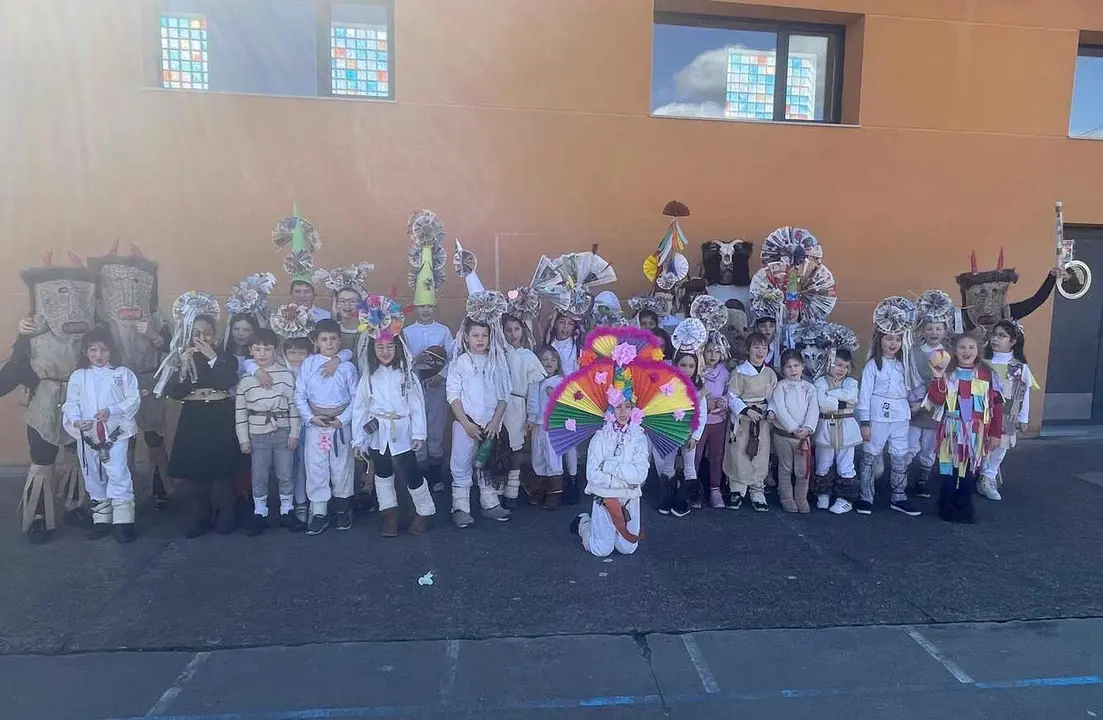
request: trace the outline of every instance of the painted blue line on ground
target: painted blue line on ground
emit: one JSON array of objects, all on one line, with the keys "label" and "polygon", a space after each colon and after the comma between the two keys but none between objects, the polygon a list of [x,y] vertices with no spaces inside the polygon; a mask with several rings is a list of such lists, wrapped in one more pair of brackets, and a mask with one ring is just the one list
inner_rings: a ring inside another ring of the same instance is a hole
[{"label": "painted blue line on ground", "polygon": [[[1103,679],[1098,676],[1067,676],[1019,679],[1002,681],[976,682],[971,684],[945,683],[868,688],[818,688],[773,690],[751,693],[706,693],[599,696],[579,699],[565,698],[551,698],[486,705],[474,705],[462,702],[443,704],[407,706],[376,706],[349,708],[326,708],[205,714],[166,715],[154,716],[164,720],[342,720],[348,718],[381,717],[400,717],[468,712],[488,713],[531,710],[568,709],[589,709],[607,707],[634,707],[676,704],[766,701],[852,695],[873,695],[933,692],[967,692],[975,690],[1005,690],[1103,685]],[[144,720],[145,717],[111,718],[111,720]]]}]

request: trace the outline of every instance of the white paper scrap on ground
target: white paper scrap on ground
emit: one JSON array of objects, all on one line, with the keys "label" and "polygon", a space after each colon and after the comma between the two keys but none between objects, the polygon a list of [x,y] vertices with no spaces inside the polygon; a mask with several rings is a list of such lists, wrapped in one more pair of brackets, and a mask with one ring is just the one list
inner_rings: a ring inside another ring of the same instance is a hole
[{"label": "white paper scrap on ground", "polygon": [[428,586],[433,585],[433,575],[431,571],[418,578],[418,582],[419,586]]}]

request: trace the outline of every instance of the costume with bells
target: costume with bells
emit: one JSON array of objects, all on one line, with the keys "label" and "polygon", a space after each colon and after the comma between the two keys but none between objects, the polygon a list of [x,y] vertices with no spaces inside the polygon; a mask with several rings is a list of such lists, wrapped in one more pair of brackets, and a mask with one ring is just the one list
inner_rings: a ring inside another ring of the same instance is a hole
[{"label": "costume with bells", "polygon": [[[911,417],[910,392],[914,378],[912,364],[912,329],[914,325],[915,305],[906,298],[896,296],[887,298],[877,305],[873,314],[874,333],[871,342],[871,356],[863,370],[855,413],[861,427],[869,427],[869,440],[864,442],[858,473],[861,496],[856,510],[862,514],[869,514],[874,500],[874,465],[887,445],[890,457],[891,507],[911,516],[920,514],[907,498],[907,478],[908,434]],[[901,345],[896,357],[891,359],[880,357],[881,340],[884,335],[900,335]]]},{"label": "costume with bells", "polygon": [[[963,320],[961,311],[956,307],[948,294],[938,289],[929,289],[920,294],[916,301],[914,333],[915,339],[912,352],[914,376],[909,400],[914,408],[920,406],[932,377],[931,359],[934,353],[943,350],[943,344],[930,345],[921,337],[924,326],[929,323],[942,323],[946,330],[946,338],[963,332]],[[928,481],[934,470],[936,458],[936,432],[938,424],[922,406],[913,411],[909,432],[909,482],[917,497],[929,497]]]},{"label": "costume with bells", "polygon": [[[631,328],[598,329],[589,334],[582,357],[583,368],[567,377],[549,401],[545,423],[554,451],[561,453],[588,440],[586,493],[594,496],[591,512],[578,515],[570,529],[580,536],[583,547],[594,556],[605,557],[615,551],[628,555],[637,549],[641,534],[639,501],[649,466],[649,443],[663,456],[671,455],[686,444],[700,421],[698,392],[683,374],[662,361],[662,347],[651,333]],[[625,403],[633,405],[629,421],[622,425],[615,420],[614,409]]]},{"label": "costume with bells", "polygon": [[189,525],[185,533],[191,537],[204,533],[212,525],[212,510],[216,530],[223,534],[233,532],[235,523],[233,479],[248,467],[248,458],[241,453],[235,430],[235,402],[231,393],[238,380],[238,363],[230,352],[216,350],[216,359],[210,360],[194,348],[192,341],[193,328],[198,317],[205,314],[217,323],[221,308],[211,295],[193,291],[181,295],[173,304],[174,333],[168,353],[157,373],[155,392],[183,402],[180,417],[176,427],[169,464],[170,477],[181,479],[188,506]]},{"label": "costume with bells", "polygon": [[[361,451],[370,453],[375,473],[374,485],[382,520],[381,534],[386,538],[398,535],[398,503],[395,478],[403,481],[413,501],[416,517],[408,529],[411,534],[421,534],[426,530],[429,517],[435,514],[435,507],[428,484],[418,469],[414,446],[425,442],[427,435],[425,401],[421,384],[416,375],[411,358],[402,338],[404,320],[403,309],[395,300],[384,296],[369,296],[360,306],[361,332],[368,338],[366,370],[360,379],[352,413],[353,445]],[[382,366],[376,358],[376,345],[385,342],[393,343],[395,355],[389,366]]]},{"label": "costume with bells", "polygon": [[[75,446],[64,429],[61,408],[70,376],[77,367],[83,335],[94,328],[95,273],[80,265],[69,267],[52,266],[52,254],[47,254],[44,266],[24,271],[21,276],[31,292],[31,319],[21,323],[20,334],[13,346],[12,355],[0,370],[0,397],[23,385],[28,394],[25,416],[31,464],[21,496],[22,530],[34,544],[46,541],[56,526],[55,505],[60,498],[67,517],[80,522],[87,495],[79,474]],[[60,456],[57,451],[66,445]],[[69,257],[79,264],[79,258]]]},{"label": "costume with bells", "polygon": [[[584,344],[584,326],[593,308],[596,288],[615,282],[617,277],[613,267],[599,255],[592,252],[567,253],[552,260],[542,256],[531,285],[542,299],[550,302],[554,309],[544,341],[559,353],[561,373],[566,377],[580,368],[579,360]],[[572,446],[563,456],[564,473],[562,502],[570,506],[580,501],[580,486],[578,476],[579,450]],[[571,336],[561,340],[556,337],[556,326],[559,318],[568,318],[575,324]]]},{"label": "costume with bells", "polygon": [[458,527],[465,528],[473,524],[470,508],[471,487],[474,483],[478,488],[483,517],[500,521],[508,520],[511,512],[502,506],[493,475],[495,452],[508,447],[502,436],[490,436],[488,432],[495,420],[503,417],[511,389],[510,375],[506,354],[506,343],[500,320],[508,307],[508,302],[502,293],[485,290],[475,271],[476,261],[472,252],[463,249],[457,240],[454,263],[457,274],[464,278],[468,289],[466,319],[489,327],[489,345],[485,353],[477,355],[468,349],[463,324],[456,335],[457,355],[449,365],[446,387],[448,401],[458,419],[461,414],[478,429],[480,437],[472,439],[457,418],[453,423],[450,468],[452,475],[452,519]]},{"label": "costume with bells", "polygon": [[[146,446],[151,467],[151,486],[155,508],[162,509],[169,503],[166,481],[168,458],[165,444],[166,422],[165,418],[166,402],[153,393],[154,377],[172,338],[171,328],[167,320],[158,310],[158,264],[144,257],[138,247],[132,244],[128,255],[119,255],[117,240],[107,256],[89,258],[88,264],[97,274],[98,311],[101,320],[110,331],[121,360],[120,364],[132,370],[138,378],[141,395],[141,404],[136,420]],[[130,464],[133,472],[135,441],[130,442]]]},{"label": "costume with bells", "polygon": [[[431,484],[433,491],[443,490],[444,440],[450,414],[445,386],[448,360],[454,353],[455,345],[453,334],[444,324],[435,321],[426,323],[420,322],[406,324],[401,336],[413,359],[413,366],[423,386],[427,424],[427,440],[416,452],[419,468]],[[448,258],[443,244],[445,233],[443,222],[430,210],[421,210],[410,216],[407,228],[411,240],[409,284],[413,291],[413,306],[437,306],[437,291],[444,283]]]}]

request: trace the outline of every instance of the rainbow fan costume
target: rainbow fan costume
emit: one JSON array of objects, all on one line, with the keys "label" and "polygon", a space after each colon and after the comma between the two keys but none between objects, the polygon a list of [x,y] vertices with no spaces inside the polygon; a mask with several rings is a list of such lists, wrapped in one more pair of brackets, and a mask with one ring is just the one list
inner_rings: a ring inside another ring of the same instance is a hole
[{"label": "rainbow fan costume", "polygon": [[662,344],[653,334],[634,328],[597,328],[589,334],[580,358],[581,369],[568,376],[550,399],[546,414],[546,424],[553,449],[559,454],[589,439],[600,429],[612,424],[612,408],[627,400],[634,405],[632,424],[639,426],[659,453],[666,456],[684,445],[703,418],[698,418],[698,394],[691,381],[677,369],[663,362]]}]

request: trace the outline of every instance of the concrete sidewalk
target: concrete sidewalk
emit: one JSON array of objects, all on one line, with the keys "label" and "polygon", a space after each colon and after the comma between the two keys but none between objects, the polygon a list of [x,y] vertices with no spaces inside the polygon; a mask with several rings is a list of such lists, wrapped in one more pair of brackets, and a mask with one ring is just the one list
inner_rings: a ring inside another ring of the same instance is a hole
[{"label": "concrete sidewalk", "polygon": [[400,718],[430,716],[486,718],[809,718],[847,717],[912,719],[936,716],[980,718],[1082,718],[1103,712],[1103,619],[1024,623],[708,632],[686,634],[596,635],[508,639],[311,645],[181,653],[95,653],[56,657],[10,656],[0,658],[0,697],[5,698],[4,718],[44,720],[135,719],[152,715],[179,720],[295,720],[339,718]]}]

